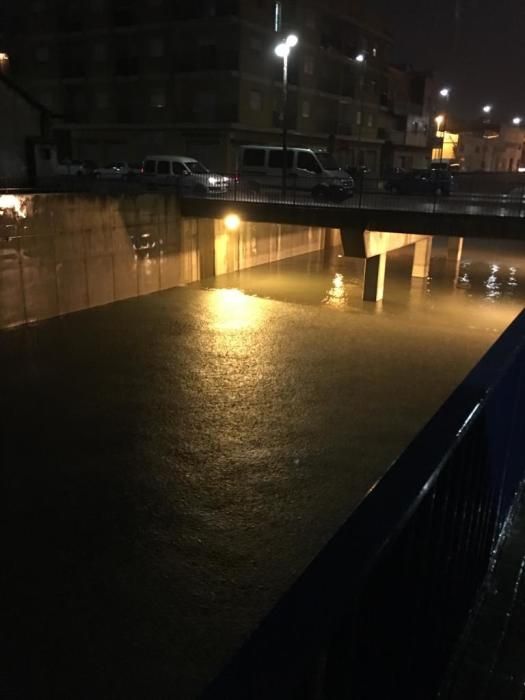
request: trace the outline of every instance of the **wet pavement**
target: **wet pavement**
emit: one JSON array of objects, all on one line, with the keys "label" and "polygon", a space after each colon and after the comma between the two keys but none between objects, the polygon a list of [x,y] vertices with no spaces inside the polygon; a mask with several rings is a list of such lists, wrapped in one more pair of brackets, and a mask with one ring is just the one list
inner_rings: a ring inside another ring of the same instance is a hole
[{"label": "wet pavement", "polygon": [[460,380],[522,307],[520,267],[525,257],[517,250],[499,257],[485,251],[469,259],[466,250],[459,288],[446,277],[411,285],[403,256],[391,257],[383,305],[361,302],[355,262],[315,254],[247,271],[240,285],[227,278],[204,282],[210,290],[180,288],[1,333],[0,356],[3,365],[1,498],[3,567],[1,572],[3,665],[0,688],[7,698],[195,698]]}]

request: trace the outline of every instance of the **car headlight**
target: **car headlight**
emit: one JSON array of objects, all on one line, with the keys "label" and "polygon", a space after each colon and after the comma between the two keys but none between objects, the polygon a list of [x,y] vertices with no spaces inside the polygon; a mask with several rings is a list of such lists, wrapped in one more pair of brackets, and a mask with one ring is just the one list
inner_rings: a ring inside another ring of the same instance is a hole
[{"label": "car headlight", "polygon": [[218,178],[212,176],[208,178],[208,182],[210,185],[214,185],[218,184],[219,181]]}]

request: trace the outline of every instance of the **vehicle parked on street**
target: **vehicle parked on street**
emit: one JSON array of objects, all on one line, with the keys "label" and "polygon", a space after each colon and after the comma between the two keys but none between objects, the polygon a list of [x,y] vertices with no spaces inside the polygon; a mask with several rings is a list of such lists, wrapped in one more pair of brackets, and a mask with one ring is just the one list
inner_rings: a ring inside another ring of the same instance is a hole
[{"label": "vehicle parked on street", "polygon": [[61,161],[56,165],[55,172],[56,175],[65,176],[86,176],[95,175],[98,166],[93,161],[87,160],[75,160],[67,159],[62,161]]},{"label": "vehicle parked on street", "polygon": [[397,170],[393,172],[385,178],[384,189],[389,192],[396,194],[426,194],[443,195],[447,196],[451,194],[453,183],[453,178],[447,170],[433,169],[427,170],[415,170],[409,171]]},{"label": "vehicle parked on street", "polygon": [[[333,156],[325,151],[318,151],[307,148],[289,147],[286,152],[286,187],[288,192],[310,196],[317,200],[342,201],[352,196],[354,188],[354,181],[350,175],[339,167]],[[283,147],[255,145],[240,146],[239,154],[238,171],[240,184],[255,192],[264,191],[277,194],[283,187]]]},{"label": "vehicle parked on street", "polygon": [[153,185],[176,186],[182,194],[205,195],[221,194],[227,192],[230,186],[231,179],[226,176],[210,172],[200,161],[190,157],[175,155],[152,155],[145,158],[143,163],[141,176],[148,184]]},{"label": "vehicle parked on street", "polygon": [[117,180],[124,180],[131,179],[140,175],[141,171],[141,164],[134,164],[123,161],[115,161],[96,169],[95,176],[102,178],[100,179]]}]

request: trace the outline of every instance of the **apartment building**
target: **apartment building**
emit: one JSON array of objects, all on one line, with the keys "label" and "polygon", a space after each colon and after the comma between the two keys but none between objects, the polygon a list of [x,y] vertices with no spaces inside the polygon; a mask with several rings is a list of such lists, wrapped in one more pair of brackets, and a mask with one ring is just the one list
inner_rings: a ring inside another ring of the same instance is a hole
[{"label": "apartment building", "polygon": [[385,170],[393,168],[410,169],[424,169],[430,166],[432,149],[435,139],[436,125],[434,121],[439,107],[436,98],[436,86],[431,74],[415,70],[408,66],[390,66],[388,70],[388,110],[384,120],[385,134],[385,145],[383,151],[382,163]]},{"label": "apartment building", "polygon": [[151,153],[183,153],[197,157],[215,169],[230,171],[236,167],[237,148],[242,143],[281,143],[283,65],[273,48],[291,31],[300,39],[289,57],[287,119],[290,144],[329,148],[343,164],[363,163],[377,173],[385,134],[380,122],[387,106],[389,36],[367,12],[366,3],[356,0],[250,0],[193,0],[189,2],[166,0],[20,0],[11,11],[6,47],[12,76],[63,121],[55,132],[60,155],[105,162],[117,159],[138,160]]}]

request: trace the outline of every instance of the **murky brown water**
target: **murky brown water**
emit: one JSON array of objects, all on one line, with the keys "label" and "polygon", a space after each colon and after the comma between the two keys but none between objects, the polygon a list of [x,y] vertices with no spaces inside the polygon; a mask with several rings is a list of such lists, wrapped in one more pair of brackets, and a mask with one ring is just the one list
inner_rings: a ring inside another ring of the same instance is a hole
[{"label": "murky brown water", "polygon": [[511,241],[501,244],[493,241],[477,240],[466,240],[460,265],[456,268],[446,263],[446,240],[435,237],[433,247],[430,274],[427,280],[411,278],[411,249],[404,249],[388,254],[384,299],[380,303],[363,302],[361,298],[363,264],[360,260],[343,257],[342,250],[338,249],[291,258],[283,261],[205,280],[194,285],[203,288],[227,288],[240,290],[245,294],[304,305],[313,305],[346,314],[359,314],[389,317],[395,316],[399,324],[416,322],[430,327],[444,324],[450,328],[480,330],[495,338],[525,306],[525,243]]},{"label": "murky brown water", "polygon": [[16,697],[51,697],[61,700],[112,697],[142,698],[195,697],[311,560],[364,495],[523,306],[524,247],[508,244],[504,252],[487,244],[466,244],[458,279],[445,268],[443,246],[437,242],[429,281],[410,280],[410,258],[402,253],[390,255],[383,303],[361,302],[360,263],[333,255],[309,255],[206,281],[197,288],[179,287],[2,333],[0,356],[5,372],[0,399],[3,403],[2,539],[4,599],[8,604],[2,627],[8,686]]}]

